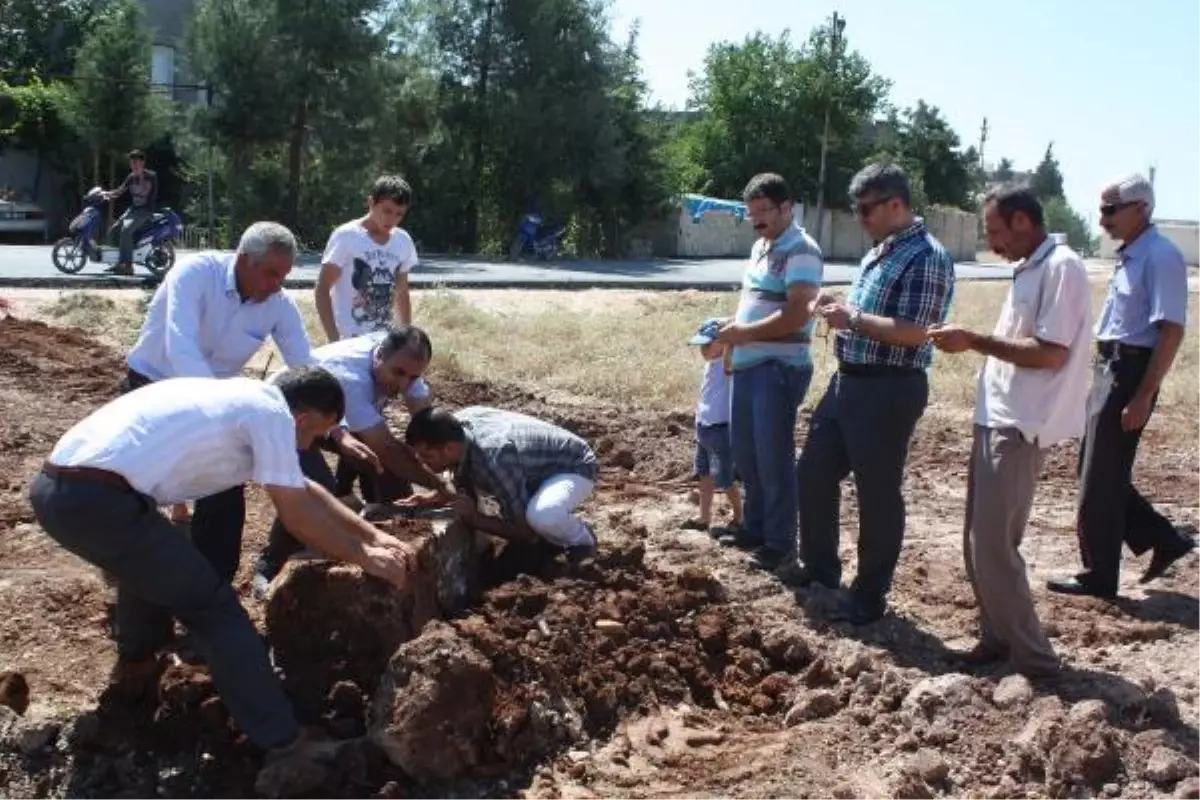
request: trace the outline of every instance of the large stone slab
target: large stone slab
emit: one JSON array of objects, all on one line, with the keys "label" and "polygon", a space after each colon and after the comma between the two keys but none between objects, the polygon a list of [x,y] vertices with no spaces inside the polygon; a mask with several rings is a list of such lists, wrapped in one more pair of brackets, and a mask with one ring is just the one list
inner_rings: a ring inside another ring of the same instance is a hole
[{"label": "large stone slab", "polygon": [[290,560],[272,584],[267,596],[265,627],[275,663],[283,673],[285,685],[302,719],[313,720],[331,711],[337,700],[329,696],[335,685],[351,682],[368,698],[399,645],[417,636],[429,621],[453,615],[467,606],[478,591],[478,560],[476,536],[470,529],[452,522],[421,520],[395,520],[380,526],[417,547],[418,565],[407,587],[399,590],[353,565],[320,559]]}]

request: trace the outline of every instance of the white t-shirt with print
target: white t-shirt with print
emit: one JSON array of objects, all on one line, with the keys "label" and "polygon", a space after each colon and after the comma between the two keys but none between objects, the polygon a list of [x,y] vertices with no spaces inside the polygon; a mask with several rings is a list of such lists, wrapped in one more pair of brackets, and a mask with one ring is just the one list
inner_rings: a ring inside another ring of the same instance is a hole
[{"label": "white t-shirt with print", "polygon": [[386,244],[377,243],[363,226],[361,220],[354,220],[338,227],[331,235],[322,258],[322,264],[331,264],[340,268],[340,274],[332,289],[332,301],[335,321],[340,339],[346,339],[385,328],[392,322],[393,292],[398,272],[407,273],[419,263],[416,248],[409,234],[401,228],[394,228]]}]

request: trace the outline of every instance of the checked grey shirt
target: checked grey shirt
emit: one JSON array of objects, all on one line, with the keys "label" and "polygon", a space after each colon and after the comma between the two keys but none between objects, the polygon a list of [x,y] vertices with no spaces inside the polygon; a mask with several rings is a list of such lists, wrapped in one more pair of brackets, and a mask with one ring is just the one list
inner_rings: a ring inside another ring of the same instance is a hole
[{"label": "checked grey shirt", "polygon": [[575,474],[594,481],[597,475],[596,457],[585,440],[555,425],[518,413],[475,405],[453,413],[466,429],[467,444],[465,457],[455,476],[473,489],[494,495],[506,520],[522,519],[532,494],[548,479],[556,475]]}]

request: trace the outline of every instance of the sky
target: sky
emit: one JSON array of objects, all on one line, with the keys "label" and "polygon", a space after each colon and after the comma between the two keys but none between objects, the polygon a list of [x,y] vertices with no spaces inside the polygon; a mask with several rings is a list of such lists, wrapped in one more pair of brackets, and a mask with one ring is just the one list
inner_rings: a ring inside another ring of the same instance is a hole
[{"label": "sky", "polygon": [[981,124],[987,117],[986,163],[1009,157],[1019,171],[1036,167],[1051,140],[1062,171],[1068,201],[1095,226],[1101,188],[1119,176],[1156,167],[1157,218],[1200,220],[1200,5],[1194,0],[1010,0],[1000,3],[974,3],[969,0],[911,0],[907,4],[880,0],[774,0],[611,0],[610,13],[615,40],[623,41],[633,21],[640,21],[639,51],[652,102],[683,109],[688,99],[688,70],[700,72],[710,43],[739,41],[759,30],[774,35],[788,29],[797,45],[836,10],[846,19],[846,44],[866,57],[878,74],[892,80],[891,102],[902,108],[922,99],[939,108],[966,145],[979,143]]}]

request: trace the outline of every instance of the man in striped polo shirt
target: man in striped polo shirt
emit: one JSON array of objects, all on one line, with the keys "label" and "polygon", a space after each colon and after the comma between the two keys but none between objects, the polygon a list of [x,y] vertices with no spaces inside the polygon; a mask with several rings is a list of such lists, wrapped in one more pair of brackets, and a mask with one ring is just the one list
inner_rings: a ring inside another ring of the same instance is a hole
[{"label": "man in striped polo shirt", "polygon": [[755,176],[743,191],[748,213],[760,237],[753,247],[743,279],[742,292],[735,319],[720,330],[718,341],[733,347],[731,433],[734,461],[745,485],[743,530],[725,539],[727,543],[756,548],[755,564],[770,571],[795,557],[797,526],[797,497],[793,474],[797,412],[810,383],[813,369],[808,346],[811,339],[813,304],[818,295],[823,273],[822,254],[817,244],[793,221],[793,204],[789,187],[781,176],[768,173]]},{"label": "man in striped polo shirt", "polygon": [[912,210],[908,177],[898,165],[874,164],[861,170],[851,182],[850,192],[858,220],[876,244],[863,258],[860,271],[844,304],[824,295],[818,302],[818,310],[836,334],[837,370],[814,412],[807,440],[795,467],[800,499],[801,564],[788,564],[779,578],[803,586],[812,580],[836,589],[840,583],[839,533],[840,483],[850,472],[854,474],[860,508],[858,568],[845,616],[855,624],[866,624],[883,616],[906,525],[902,483],[910,438],[929,400],[927,371],[932,355],[927,329],[944,321],[953,295],[954,261]]}]

